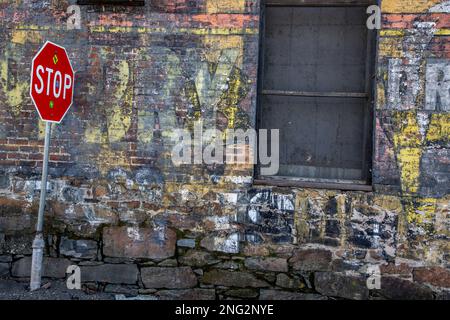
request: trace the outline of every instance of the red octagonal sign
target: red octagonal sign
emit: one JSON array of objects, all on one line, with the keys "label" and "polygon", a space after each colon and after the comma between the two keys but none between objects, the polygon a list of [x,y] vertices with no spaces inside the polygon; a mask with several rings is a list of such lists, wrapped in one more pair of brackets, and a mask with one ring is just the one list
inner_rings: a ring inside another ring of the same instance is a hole
[{"label": "red octagonal sign", "polygon": [[43,121],[47,121],[60,123],[72,104],[73,100],[74,78],[74,72],[65,48],[57,45],[51,42],[47,41],[33,59],[32,63],[30,93],[31,97],[40,116]]}]

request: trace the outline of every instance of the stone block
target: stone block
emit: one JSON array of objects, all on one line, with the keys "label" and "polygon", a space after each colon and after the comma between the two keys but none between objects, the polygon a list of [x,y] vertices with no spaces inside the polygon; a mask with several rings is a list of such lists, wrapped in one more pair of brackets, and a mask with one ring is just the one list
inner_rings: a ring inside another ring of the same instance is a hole
[{"label": "stone block", "polygon": [[331,268],[332,256],[332,252],[327,250],[319,249],[301,249],[295,251],[292,258],[289,259],[289,263],[293,268],[294,270],[311,271],[329,271]]},{"label": "stone block", "polygon": [[68,257],[78,258],[85,259],[94,259],[97,255],[97,242],[92,240],[73,240],[66,237],[62,237],[59,248],[61,255]]},{"label": "stone block", "polygon": [[314,282],[316,291],[325,296],[338,297],[355,300],[363,300],[367,299],[369,295],[369,291],[367,287],[366,282],[362,277],[350,276],[342,274],[329,272],[316,272]]},{"label": "stone block", "polygon": [[0,263],[0,277],[6,277],[10,275],[10,264],[8,263]]},{"label": "stone block", "polygon": [[148,268],[142,268],[141,273],[142,281],[146,288],[163,288],[176,289],[191,288],[197,286],[197,279],[194,273],[190,267],[181,267],[177,268],[163,267],[150,267]]},{"label": "stone block", "polygon": [[195,289],[172,290],[164,290],[158,291],[156,295],[158,296],[160,300],[215,300],[216,297],[214,289],[203,289],[193,288]]},{"label": "stone block", "polygon": [[414,281],[421,283],[426,283],[438,287],[446,288],[450,288],[450,270],[440,267],[431,267],[427,268],[423,268],[418,268],[414,269],[413,273]]},{"label": "stone block", "polygon": [[245,264],[246,268],[253,270],[269,271],[280,272],[286,272],[288,271],[288,267],[287,260],[282,258],[248,258],[245,260]]},{"label": "stone block", "polygon": [[277,290],[273,290],[269,289],[270,290],[263,289],[260,293],[259,299],[262,300],[327,300],[327,298],[323,296],[316,294],[302,293],[286,291]]},{"label": "stone block", "polygon": [[143,258],[159,260],[165,259],[173,256],[175,252],[176,234],[173,230],[166,228],[154,229],[150,228],[128,227],[124,226],[122,227],[117,227],[105,228],[103,232],[103,252],[105,256],[113,257],[132,258]]},{"label": "stone block", "polygon": [[193,250],[189,250],[184,256],[179,257],[179,261],[181,264],[190,266],[195,267],[201,267],[218,263],[221,261],[214,256],[214,255],[208,252],[202,251]]},{"label": "stone block", "polygon": [[251,273],[237,271],[217,270],[212,270],[205,273],[202,281],[207,284],[211,284],[230,287],[236,287],[240,288],[253,287],[257,288],[260,287],[268,287],[269,285],[264,281],[257,278]]},{"label": "stone block", "polygon": [[[42,272],[42,277],[55,278],[65,278],[66,274],[67,268],[72,264],[70,260],[61,258],[44,257],[43,261]],[[12,277],[30,277],[31,265],[31,257],[25,257],[21,259],[14,262],[12,266]]]},{"label": "stone block", "polygon": [[395,277],[381,277],[381,290],[379,290],[380,294],[386,298],[392,300],[430,300],[434,298],[432,290],[424,286],[418,284],[411,281],[402,279]]},{"label": "stone block", "polygon": [[82,282],[98,282],[116,284],[136,284],[138,279],[138,269],[136,265],[132,264],[102,264],[104,265],[92,266],[81,266],[81,278]]}]

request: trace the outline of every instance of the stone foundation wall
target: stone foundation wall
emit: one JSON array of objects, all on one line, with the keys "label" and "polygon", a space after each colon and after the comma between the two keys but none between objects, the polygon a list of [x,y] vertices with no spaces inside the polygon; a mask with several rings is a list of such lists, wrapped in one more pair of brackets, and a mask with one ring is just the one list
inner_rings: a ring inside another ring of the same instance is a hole
[{"label": "stone foundation wall", "polygon": [[[378,41],[377,92],[374,115],[373,193],[255,186],[253,182],[253,167],[240,165],[199,165],[175,167],[170,158],[173,128],[192,129],[195,121],[203,120],[205,128],[253,128],[255,123],[260,3],[251,0],[147,1],[144,7],[81,6],[81,29],[68,30],[66,9],[73,1],[21,1],[0,1],[0,259],[0,277],[26,281],[29,275],[31,248],[38,206],[43,145],[43,127],[28,95],[31,59],[45,40],[51,40],[66,47],[76,72],[74,105],[61,125],[54,126],[45,224],[46,254],[44,278],[65,279],[68,265],[79,265],[84,289],[130,295],[146,295],[162,299],[318,299],[335,298],[358,299],[448,299],[450,284],[449,255],[449,234],[450,172],[449,167],[450,105],[446,95],[448,68],[450,18],[447,1],[382,0],[383,19]],[[381,272],[381,289],[369,289],[366,281],[374,267]]]}]

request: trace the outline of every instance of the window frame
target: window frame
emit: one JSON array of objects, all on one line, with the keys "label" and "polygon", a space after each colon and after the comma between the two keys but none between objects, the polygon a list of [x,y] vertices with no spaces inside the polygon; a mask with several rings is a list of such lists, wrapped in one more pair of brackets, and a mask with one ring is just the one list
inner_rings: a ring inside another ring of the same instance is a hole
[{"label": "window frame", "polygon": [[[261,176],[259,170],[259,163],[254,166],[254,185],[288,187],[312,188],[321,189],[334,189],[346,191],[364,191],[368,192],[373,191],[372,176],[375,121],[374,110],[376,103],[376,67],[378,59],[377,47],[379,35],[378,30],[368,30],[367,35],[367,44],[365,86],[365,98],[367,98],[366,106],[364,109],[364,147],[362,151],[363,162],[362,169],[364,175],[364,179],[360,181],[329,179],[275,176]],[[311,0],[261,0],[260,15],[260,26],[259,43],[256,115],[256,129],[261,128],[262,110],[262,97],[264,93],[270,93],[263,89],[264,81],[264,64],[266,23],[266,7],[368,7],[371,5],[377,5],[377,1],[373,0],[331,0],[327,1]],[[354,93],[350,93],[349,96],[354,96]],[[289,91],[284,94],[290,95]]]}]

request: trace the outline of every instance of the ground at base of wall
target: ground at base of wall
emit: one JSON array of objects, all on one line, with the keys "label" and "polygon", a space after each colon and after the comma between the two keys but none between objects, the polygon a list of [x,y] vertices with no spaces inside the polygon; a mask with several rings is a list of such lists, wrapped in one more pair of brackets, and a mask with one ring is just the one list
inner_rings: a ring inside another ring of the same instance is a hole
[{"label": "ground at base of wall", "polygon": [[[0,278],[0,300],[93,300],[223,300],[223,296],[217,294],[214,289],[207,289],[193,288],[185,290],[176,289],[172,290],[141,289],[131,289],[130,286],[122,285],[105,285],[93,283],[83,284],[81,290],[71,290],[67,288],[66,281],[61,279],[43,279],[41,289],[31,292],[29,290],[29,279],[24,278],[20,279],[14,278]],[[271,300],[344,300],[347,298],[337,297],[333,297],[315,293],[308,293],[268,289],[257,290],[241,288],[228,291],[232,295],[224,300],[244,300],[250,299]],[[372,295],[364,297],[359,297],[359,299],[370,300],[379,300],[392,299],[396,300],[413,299],[431,299],[431,297],[419,296],[415,297],[413,296],[407,297],[403,294],[402,296],[392,297],[384,297],[377,295]],[[448,293],[434,298],[440,300],[449,300]],[[330,288],[335,286],[331,285]]]},{"label": "ground at base of wall", "polygon": [[[119,286],[110,293],[98,291],[92,286],[83,284],[81,290],[71,290],[67,288],[65,280],[43,280],[41,289],[31,292],[29,290],[29,279],[24,279],[20,280],[9,278],[0,278],[0,300],[99,300],[214,300],[215,296],[197,292],[203,289],[181,290],[163,290],[159,292],[156,290],[142,289],[146,292],[124,292],[126,286]],[[329,298],[316,294],[310,294],[298,293],[296,297],[295,293],[283,298],[290,300],[328,300]],[[267,300],[277,299],[273,290],[266,290],[260,294],[260,298]],[[239,289],[242,295],[247,289]],[[233,300],[240,299],[234,296]],[[255,298],[253,295],[247,298]],[[123,290],[117,290],[119,287]]]},{"label": "ground at base of wall", "polygon": [[[122,288],[122,290],[112,290],[116,293],[109,293],[97,291],[91,286],[83,284],[81,290],[71,290],[67,288],[65,280],[43,280],[41,289],[31,292],[29,290],[29,280],[25,279],[20,281],[10,278],[0,278],[0,300],[214,300],[214,295],[207,296],[206,294],[195,295],[196,290],[162,290],[160,293],[155,290],[143,289],[147,292],[124,292],[126,286],[116,286]],[[298,294],[297,299],[293,293],[288,300],[328,300],[327,297],[316,294]],[[272,290],[266,290],[261,297],[268,300],[275,299],[274,293],[270,294]],[[247,289],[240,289],[241,295]],[[233,300],[240,299],[234,296]],[[253,295],[249,298],[256,298]]]},{"label": "ground at base of wall", "polygon": [[44,281],[42,289],[32,292],[28,290],[29,284],[28,282],[20,282],[9,279],[0,279],[0,300],[114,300],[115,296],[113,294],[99,293],[92,294],[81,290],[71,290],[67,289],[65,281]]}]

